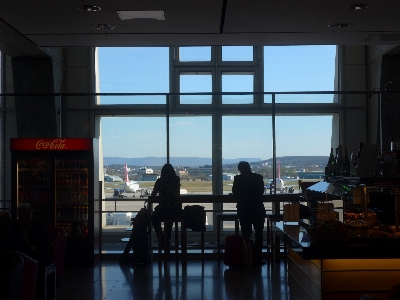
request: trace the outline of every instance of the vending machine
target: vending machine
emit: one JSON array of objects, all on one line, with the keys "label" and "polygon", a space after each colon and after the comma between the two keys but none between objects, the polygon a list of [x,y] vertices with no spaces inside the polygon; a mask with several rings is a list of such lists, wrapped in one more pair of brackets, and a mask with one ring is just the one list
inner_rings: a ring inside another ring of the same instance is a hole
[{"label": "vending machine", "polygon": [[13,138],[10,142],[12,165],[12,201],[11,206],[13,214],[21,203],[29,203],[33,209],[33,217],[49,226],[64,228],[67,233],[67,240],[65,257],[66,263],[80,265],[92,265],[100,260],[100,190],[98,160],[98,140],[86,138]]}]

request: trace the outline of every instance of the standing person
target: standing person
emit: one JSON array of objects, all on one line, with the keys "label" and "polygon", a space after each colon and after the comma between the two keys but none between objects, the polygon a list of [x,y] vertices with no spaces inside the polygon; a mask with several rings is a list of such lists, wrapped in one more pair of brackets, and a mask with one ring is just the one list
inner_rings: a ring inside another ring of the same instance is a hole
[{"label": "standing person", "polygon": [[238,217],[240,222],[242,235],[245,240],[249,241],[252,233],[252,226],[254,227],[255,233],[255,241],[253,251],[253,265],[260,265],[265,263],[262,259],[263,233],[265,218],[265,210],[262,198],[264,191],[264,183],[262,175],[252,172],[249,163],[245,161],[241,161],[238,165],[238,170],[240,171],[240,175],[235,175],[232,190],[233,195],[236,199],[237,203],[237,209]]},{"label": "standing person", "polygon": [[159,195],[159,205],[155,207],[154,211],[152,215],[152,224],[155,231],[157,235],[159,243],[163,243],[167,242],[170,243],[172,227],[172,224],[168,224],[168,226],[165,231],[167,236],[163,236],[163,234],[160,230],[160,223],[161,218],[169,217],[174,218],[182,215],[182,204],[180,200],[180,180],[179,176],[177,176],[173,167],[171,164],[165,164],[161,170],[161,175],[155,183],[151,196]]}]

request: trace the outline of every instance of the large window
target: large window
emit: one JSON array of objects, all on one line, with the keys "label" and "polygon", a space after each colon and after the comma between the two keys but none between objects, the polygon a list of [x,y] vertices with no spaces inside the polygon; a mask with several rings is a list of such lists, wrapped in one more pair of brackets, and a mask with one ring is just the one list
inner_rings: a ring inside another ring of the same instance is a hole
[{"label": "large window", "polygon": [[181,188],[187,191],[183,192],[192,193],[203,193],[212,194],[212,174],[210,166],[212,162],[212,124],[210,116],[175,116],[170,118],[170,162],[180,172],[181,182]]},{"label": "large window", "polygon": [[[247,73],[243,72],[223,72],[221,77],[222,85],[222,92],[224,93],[222,96],[222,104],[253,104],[254,98],[252,94],[247,93],[254,93],[254,74],[250,72]],[[228,93],[243,93],[241,94],[230,94]]]},{"label": "large window", "polygon": [[233,187],[228,183],[232,183],[233,176],[238,173],[237,167],[238,159],[247,161],[252,165],[253,171],[261,174],[267,178],[273,175],[271,165],[267,162],[272,156],[272,129],[270,116],[223,116],[222,121],[222,140],[223,176],[226,182],[224,185],[224,193],[230,193]]},{"label": "large window", "polygon": [[[187,176],[187,169],[198,170],[197,180],[210,180],[216,176],[226,179],[231,177],[224,175],[227,158],[232,166],[243,159],[254,160],[268,166],[273,156],[273,145],[272,121],[276,119],[275,128],[276,156],[328,156],[332,141],[333,117],[338,111],[306,105],[311,103],[331,105],[335,94],[326,92],[336,91],[338,68],[336,46],[280,46],[274,47],[225,46],[213,47],[98,48],[98,55],[100,93],[128,93],[128,95],[101,95],[99,105],[106,104],[110,107],[110,115],[141,115],[133,118],[125,117],[123,126],[116,118],[102,122],[103,146],[104,157],[113,157],[123,149],[131,149],[123,157],[137,158],[142,167],[155,167],[144,157],[158,157],[158,163],[169,160],[180,168],[180,175]],[[222,180],[222,184],[207,187],[207,193],[222,193],[226,188]],[[275,110],[277,118],[271,118],[274,111],[271,106],[273,96],[276,104],[288,104]],[[168,98],[169,106],[162,105],[149,108],[148,104],[165,104]],[[161,95],[129,95],[129,93],[148,93]],[[170,115],[168,128],[165,119],[157,117]],[[117,135],[121,136],[122,146],[115,141]],[[273,175],[264,172],[267,181]],[[122,104],[134,105],[124,110]],[[112,104],[119,104],[114,112]],[[195,158],[186,163],[184,158]],[[307,104],[299,110],[299,104]],[[164,138],[155,138],[162,133]],[[107,126],[115,128],[113,133]],[[217,163],[222,167],[212,167]],[[195,192],[206,191],[202,188]]]},{"label": "large window", "polygon": [[[237,163],[241,160],[248,160],[256,171],[262,173],[266,182],[273,177],[273,167],[274,144],[281,175],[295,180],[299,172],[308,168],[318,171],[323,170],[322,162],[312,162],[307,166],[285,158],[309,156],[328,157],[333,139],[332,131],[339,131],[331,126],[339,123],[334,120],[338,115],[338,110],[332,106],[335,102],[333,93],[338,85],[337,46],[289,46],[269,47],[233,46],[211,47],[98,48],[99,89],[100,93],[128,93],[124,95],[101,95],[99,105],[107,105],[110,118],[102,121],[104,165],[108,166],[110,157],[120,157],[133,162],[134,167],[152,169],[156,173],[166,161],[170,161],[176,168],[184,183],[183,189],[190,193],[230,193],[233,176],[237,171]],[[158,95],[129,95],[129,93],[148,93]],[[154,182],[140,184],[151,186]],[[276,107],[271,104],[274,96]]]},{"label": "large window", "polygon": [[[310,92],[333,91],[337,90],[337,46],[272,46],[264,47],[264,92]],[[278,94],[276,97],[276,103],[333,103],[334,99],[333,94]],[[265,97],[265,103],[271,103],[271,97]]]},{"label": "large window", "polygon": [[[182,72],[180,75],[179,85],[180,83],[180,93],[189,93],[192,95],[180,95],[180,104],[212,104],[212,96],[208,94],[212,92],[212,76],[211,72]],[[194,94],[198,92],[200,94]]]},{"label": "large window", "polygon": [[[265,185],[276,176],[281,178],[298,192],[298,177],[301,172],[323,172],[332,144],[337,143],[338,121],[341,105],[332,92],[336,90],[338,69],[336,46],[253,47],[249,46],[208,47],[98,48],[99,93],[128,93],[123,95],[101,95],[95,109],[99,109],[101,116],[102,149],[105,171],[109,175],[124,177],[124,164],[127,163],[129,180],[137,180],[141,191],[122,200],[106,202],[104,210],[113,212],[113,218],[107,215],[107,224],[117,225],[116,220],[129,222],[131,214],[143,207],[141,200],[142,191],[152,189],[163,165],[168,161],[174,166],[181,179],[181,194],[227,194],[231,192],[234,177],[238,172],[237,167],[239,160],[249,161],[253,171],[263,175]],[[221,204],[203,203],[207,211],[207,224],[213,226],[214,211],[237,209],[235,204]],[[112,189],[123,186],[123,182],[106,183],[105,195],[110,197]],[[225,222],[224,229],[230,228],[234,225]],[[267,212],[272,210],[271,204],[266,204]]]},{"label": "large window", "polygon": [[[98,48],[98,73],[100,89],[101,93],[169,93],[169,47],[135,47],[105,48]],[[135,96],[101,96],[99,104],[106,104],[110,105],[115,104],[165,104],[166,100],[164,95],[137,95]]]}]

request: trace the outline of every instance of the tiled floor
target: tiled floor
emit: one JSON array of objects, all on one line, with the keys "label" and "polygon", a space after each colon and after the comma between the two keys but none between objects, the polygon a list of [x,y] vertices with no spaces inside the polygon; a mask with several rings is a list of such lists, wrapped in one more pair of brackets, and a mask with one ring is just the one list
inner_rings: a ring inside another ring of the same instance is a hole
[{"label": "tiled floor", "polygon": [[218,266],[217,260],[205,260],[204,264],[200,261],[190,259],[184,268],[181,263],[173,260],[161,263],[155,260],[145,266],[120,265],[118,260],[103,260],[93,267],[66,267],[63,276],[57,285],[57,300],[78,300],[105,299],[109,300],[140,299],[188,299],[192,300],[203,299],[292,299],[287,283],[287,277],[286,268],[283,262],[268,264],[262,266],[243,269],[230,269],[222,263]]}]

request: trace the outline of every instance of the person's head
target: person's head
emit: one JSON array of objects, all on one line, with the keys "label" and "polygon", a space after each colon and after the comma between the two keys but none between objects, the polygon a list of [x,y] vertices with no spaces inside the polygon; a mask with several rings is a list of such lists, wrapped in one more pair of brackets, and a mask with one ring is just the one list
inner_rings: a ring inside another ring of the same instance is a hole
[{"label": "person's head", "polygon": [[28,224],[31,222],[33,213],[32,208],[29,203],[22,203],[17,209],[17,217],[19,221],[24,223]]},{"label": "person's head", "polygon": [[162,167],[161,172],[161,177],[172,177],[176,176],[176,175],[175,171],[172,165],[170,164],[166,164]]},{"label": "person's head", "polygon": [[10,212],[7,210],[1,210],[0,213],[0,228],[1,230],[8,229],[11,224],[12,221]]},{"label": "person's head", "polygon": [[251,168],[248,162],[244,161],[240,161],[238,165],[238,169],[240,172],[241,173],[251,172]]}]

